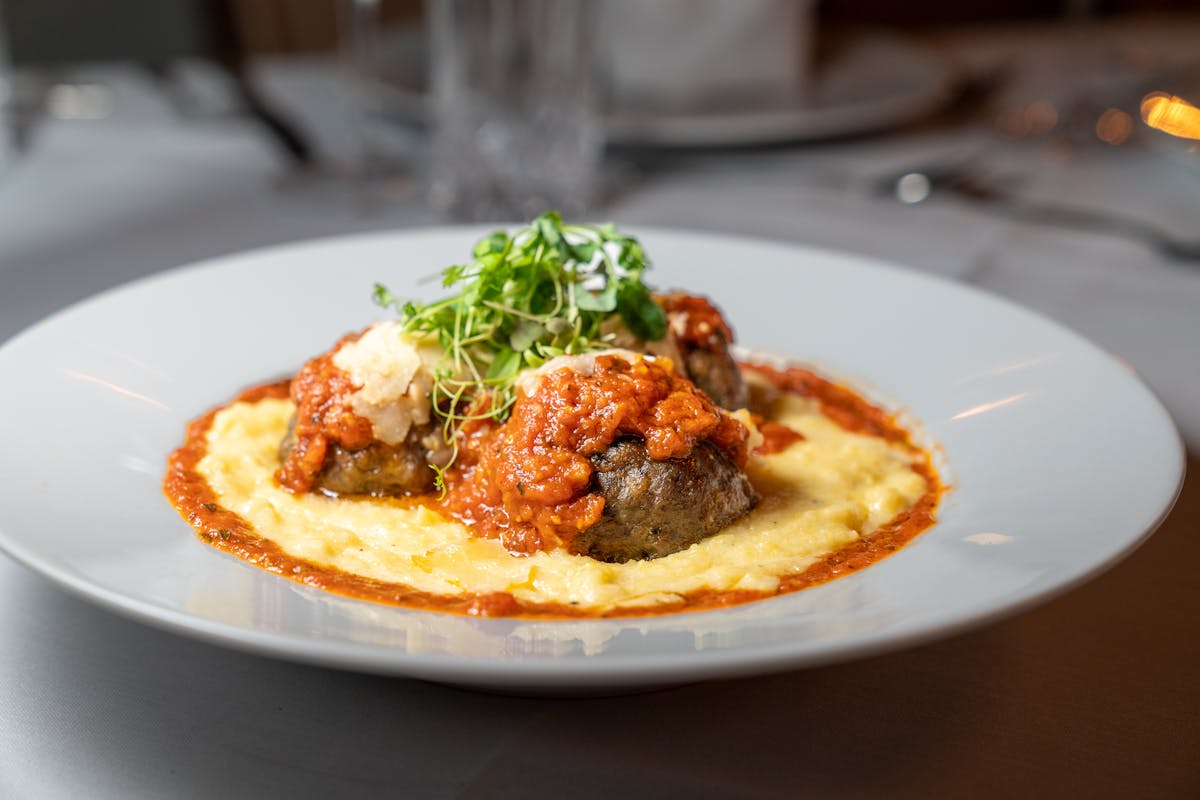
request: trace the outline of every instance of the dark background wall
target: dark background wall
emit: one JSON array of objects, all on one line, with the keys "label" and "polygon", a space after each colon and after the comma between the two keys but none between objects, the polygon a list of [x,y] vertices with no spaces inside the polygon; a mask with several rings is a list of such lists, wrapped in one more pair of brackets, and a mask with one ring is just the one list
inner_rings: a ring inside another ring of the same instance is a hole
[{"label": "dark background wall", "polygon": [[[133,58],[152,62],[184,55],[203,55],[226,42],[249,54],[332,50],[337,40],[338,4],[347,5],[353,0],[4,0],[0,3],[14,61],[39,63],[120,58]],[[1076,9],[1103,16],[1135,12],[1200,11],[1200,0],[973,0],[822,0],[817,7],[822,23],[873,24],[894,27],[921,27],[978,22],[1067,17]],[[422,0],[380,0],[384,22],[416,21],[422,13]]]}]

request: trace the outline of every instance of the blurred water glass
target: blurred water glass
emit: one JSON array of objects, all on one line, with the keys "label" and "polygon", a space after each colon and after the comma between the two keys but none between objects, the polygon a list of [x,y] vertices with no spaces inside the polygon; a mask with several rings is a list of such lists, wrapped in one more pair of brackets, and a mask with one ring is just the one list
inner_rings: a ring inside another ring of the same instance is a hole
[{"label": "blurred water glass", "polygon": [[604,35],[606,84],[613,105],[624,110],[641,110],[649,112],[752,108],[790,108],[807,99],[812,88],[816,0],[603,0],[601,13]]},{"label": "blurred water glass", "polygon": [[594,48],[596,4],[587,0],[431,0],[427,8],[430,42],[430,72],[431,128],[430,199],[437,210],[461,220],[525,220],[549,208],[575,218],[585,213],[595,197],[603,148],[603,123],[599,102]]}]

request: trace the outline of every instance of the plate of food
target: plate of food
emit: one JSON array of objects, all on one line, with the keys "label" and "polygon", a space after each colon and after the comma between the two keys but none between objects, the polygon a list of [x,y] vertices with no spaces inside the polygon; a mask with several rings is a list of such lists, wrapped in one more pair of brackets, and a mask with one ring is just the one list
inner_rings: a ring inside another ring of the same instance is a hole
[{"label": "plate of food", "polygon": [[913,645],[1015,613],[1098,574],[1151,534],[1173,504],[1184,470],[1180,438],[1155,396],[1122,363],[1047,319],[975,290],[861,258],[798,246],[690,232],[569,224],[550,214],[498,231],[455,227],[308,242],[217,259],[116,288],[50,317],[0,347],[0,370],[14,387],[0,423],[1,548],[60,587],[126,616],[214,643],[308,663],[517,692],[617,691],[817,665]]}]

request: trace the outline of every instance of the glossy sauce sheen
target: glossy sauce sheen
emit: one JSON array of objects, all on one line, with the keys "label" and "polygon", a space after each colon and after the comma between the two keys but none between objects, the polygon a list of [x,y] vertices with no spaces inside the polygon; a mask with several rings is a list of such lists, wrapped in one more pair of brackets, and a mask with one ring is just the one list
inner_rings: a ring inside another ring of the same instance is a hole
[{"label": "glossy sauce sheen", "polygon": [[[796,591],[861,569],[894,552],[932,524],[942,488],[927,455],[915,447],[891,414],[874,406],[850,390],[801,368],[777,369],[761,366],[743,365],[790,394],[816,399],[824,415],[842,428],[897,443],[914,455],[912,467],[925,481],[925,491],[908,508],[874,530],[828,554],[801,571],[780,576],[777,586],[770,590],[702,589],[650,606],[622,606],[599,609],[561,603],[523,601],[506,592],[467,592],[447,594],[423,591],[404,584],[381,581],[291,555],[274,542],[259,535],[244,518],[220,506],[218,496],[196,467],[207,451],[207,434],[221,408],[190,424],[185,444],[172,455],[164,485],[166,495],[206,542],[272,572],[313,587],[353,597],[402,606],[474,615],[554,618],[649,615],[723,607]],[[288,383],[279,383],[253,389],[236,399],[245,402],[287,397]],[[787,447],[792,437],[768,426],[763,448]],[[375,503],[412,506],[422,501],[371,500]]]},{"label": "glossy sauce sheen", "polygon": [[459,457],[459,468],[448,479],[449,493],[442,505],[450,515],[470,525],[477,535],[500,539],[507,550],[518,555],[563,546],[569,550],[574,535],[599,521],[605,503],[600,493],[587,491],[592,480],[590,457],[602,452],[621,436],[635,436],[644,440],[652,459],[685,458],[699,441],[711,441],[739,468],[746,463],[748,430],[672,369],[670,359],[627,360],[619,355],[597,355],[588,376],[567,368],[545,374],[531,394],[521,389],[522,398],[505,424],[469,432]]}]

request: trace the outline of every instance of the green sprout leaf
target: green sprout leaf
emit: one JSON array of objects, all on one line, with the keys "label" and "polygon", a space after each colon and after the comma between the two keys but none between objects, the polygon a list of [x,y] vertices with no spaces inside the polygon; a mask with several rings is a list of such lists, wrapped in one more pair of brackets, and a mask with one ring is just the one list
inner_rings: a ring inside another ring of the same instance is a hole
[{"label": "green sprout leaf", "polygon": [[641,283],[624,282],[618,289],[618,307],[622,320],[634,335],[646,341],[656,341],[664,338],[667,331],[667,320],[662,308],[654,301],[651,292]]},{"label": "green sprout leaf", "polygon": [[608,313],[616,310],[618,306],[618,286],[611,281],[601,292],[583,292],[576,295],[576,305],[580,310],[602,312]]},{"label": "green sprout leaf", "polygon": [[497,353],[490,364],[486,378],[490,381],[506,379],[515,376],[521,368],[523,360],[522,352],[511,348],[507,348]]},{"label": "green sprout leaf", "polygon": [[[442,272],[443,285],[457,293],[428,304],[400,300],[379,283],[373,291],[375,303],[398,310],[406,332],[437,337],[447,355],[437,371],[432,395],[448,441],[455,444],[454,434],[475,401],[488,397],[486,416],[503,422],[515,398],[515,381],[521,369],[535,367],[558,355],[584,353],[609,347],[602,334],[601,324],[615,315],[641,340],[662,340],[667,332],[665,316],[641,278],[649,263],[638,240],[618,232],[612,224],[597,226],[564,223],[557,212],[546,212],[512,235],[500,230],[478,241],[472,251],[472,263],[450,266]],[[444,469],[435,469],[440,484]]]}]

